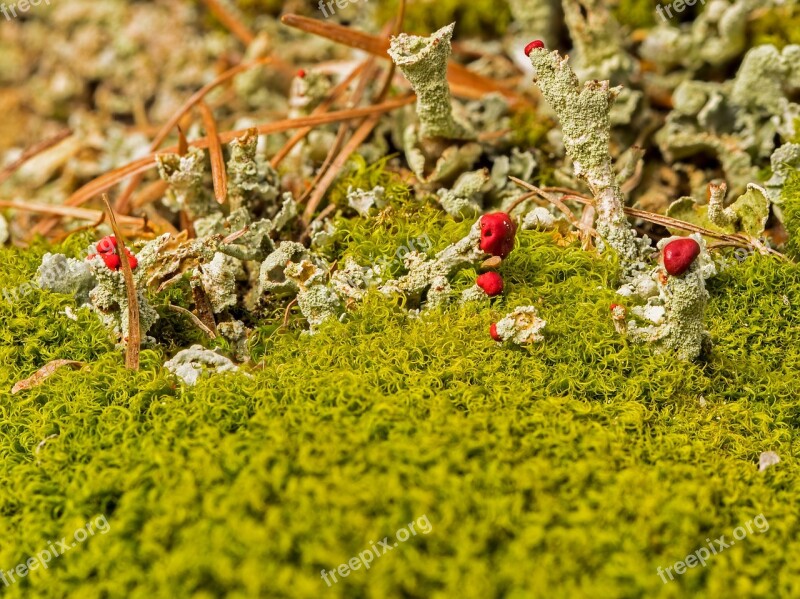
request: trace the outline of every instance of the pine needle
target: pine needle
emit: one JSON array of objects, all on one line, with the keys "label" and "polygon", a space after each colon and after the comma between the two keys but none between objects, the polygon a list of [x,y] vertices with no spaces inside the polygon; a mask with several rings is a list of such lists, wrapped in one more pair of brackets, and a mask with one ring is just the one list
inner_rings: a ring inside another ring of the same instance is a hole
[{"label": "pine needle", "polygon": [[225,204],[227,201],[227,194],[228,184],[226,167],[221,143],[219,137],[216,123],[212,111],[205,102],[200,102],[198,105],[207,135],[210,158],[213,185],[216,201],[220,204]]},{"label": "pine needle", "polygon": [[141,339],[138,298],[132,271],[121,231],[118,225],[107,194],[103,194],[103,200],[110,224],[116,239],[116,250],[120,260],[121,269],[124,277],[127,297],[128,327],[128,333],[127,338],[123,337],[126,347],[126,368],[133,370],[138,370]]}]

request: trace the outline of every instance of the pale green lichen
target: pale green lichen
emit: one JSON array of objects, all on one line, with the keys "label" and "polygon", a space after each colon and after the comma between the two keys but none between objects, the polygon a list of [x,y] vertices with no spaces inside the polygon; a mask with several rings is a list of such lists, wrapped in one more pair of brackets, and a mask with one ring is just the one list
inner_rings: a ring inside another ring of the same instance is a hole
[{"label": "pale green lichen", "polygon": [[361,216],[368,216],[373,208],[381,209],[386,206],[386,202],[385,195],[386,191],[384,187],[380,186],[376,186],[370,190],[366,190],[349,188],[347,194],[347,205],[352,208]]},{"label": "pale green lichen", "polygon": [[219,334],[229,342],[232,357],[239,362],[245,362],[249,360],[248,339],[248,329],[242,321],[236,320],[232,320],[218,323],[216,327]]},{"label": "pale green lichen", "polygon": [[228,201],[232,212],[240,208],[246,208],[251,212],[259,208],[267,207],[276,200],[280,193],[278,173],[257,153],[258,137],[255,130],[251,130],[242,136],[232,141],[229,145],[230,156],[226,166],[228,181]]},{"label": "pale green lichen", "polygon": [[764,185],[770,200],[774,203],[780,204],[783,188],[790,175],[800,167],[800,144],[794,143],[786,143],[775,150],[771,157],[771,168],[772,174],[769,180]]},{"label": "pale green lichen", "polygon": [[672,203],[667,210],[667,215],[712,230],[731,234],[741,233],[758,239],[763,234],[770,212],[771,203],[764,188],[752,183],[747,185],[747,191],[726,207],[724,203],[728,187],[723,183],[719,184],[711,183],[708,188],[706,204],[700,204],[690,197],[684,197]]},{"label": "pale green lichen", "polygon": [[481,169],[476,171],[466,172],[461,174],[451,189],[440,189],[437,193],[441,205],[445,212],[458,219],[474,218],[481,212],[483,191],[490,179],[488,169]]},{"label": "pale green lichen", "polygon": [[304,73],[304,76],[297,76],[292,79],[291,87],[289,96],[290,118],[298,118],[310,114],[328,94],[331,88],[331,82],[325,74],[314,70],[309,70]]},{"label": "pale green lichen", "polygon": [[556,223],[556,219],[552,213],[546,208],[539,206],[533,209],[524,216],[521,226],[523,230],[530,230],[535,229],[542,230],[546,230],[554,227]]},{"label": "pale green lichen", "polygon": [[573,69],[578,77],[583,80],[592,79],[607,79],[615,84],[626,83],[636,67],[636,60],[624,50],[622,31],[608,5],[607,0],[563,0],[564,15],[575,50]]},{"label": "pale green lichen", "polygon": [[758,179],[757,161],[765,162],[775,150],[775,139],[779,137],[788,140],[795,135],[795,121],[800,111],[800,106],[791,100],[798,87],[797,74],[800,70],[800,46],[786,46],[780,54],[773,46],[762,46],[749,50],[734,80],[721,83],[698,81],[687,81],[678,86],[674,95],[674,110],[669,114],[666,124],[655,136],[662,154],[671,162],[699,154],[710,154],[718,158],[732,192],[743,193],[748,184]]},{"label": "pale green lichen", "polygon": [[666,18],[669,13],[676,17],[676,12],[665,12],[674,8],[671,4],[658,10],[666,17],[658,19],[659,25],[651,31],[643,43],[640,52],[642,57],[656,64],[664,71],[679,65],[691,70],[697,70],[706,64],[716,66],[725,64],[741,54],[747,43],[746,36],[748,13],[753,0],[709,0],[701,14],[691,22],[677,24],[675,19]]},{"label": "pale green lichen", "polygon": [[554,45],[558,38],[558,30],[562,16],[559,0],[509,0],[508,4],[514,19],[513,24],[515,30],[519,32],[515,39],[518,49],[522,48],[532,39],[543,39],[548,46]]},{"label": "pale green lichen", "polygon": [[[631,310],[644,324],[631,319],[627,324],[627,334],[632,340],[649,344],[657,351],[669,351],[682,360],[694,360],[711,347],[711,338],[705,327],[705,312],[709,297],[704,281],[715,274],[717,270],[706,249],[704,240],[698,233],[691,236],[700,246],[701,252],[685,273],[677,276],[669,275],[662,265],[653,270],[652,279],[657,286],[658,294],[650,297],[644,306],[635,306]],[[671,237],[660,240],[658,247],[662,252],[665,246],[680,237]]]},{"label": "pale green lichen", "polygon": [[529,56],[535,71],[536,82],[546,100],[559,118],[566,152],[573,162],[575,174],[587,183],[595,196],[598,221],[597,228],[602,238],[619,254],[625,278],[631,278],[645,268],[646,241],[637,239],[623,212],[624,198],[616,179],[609,148],[610,140],[610,125],[609,114],[620,88],[611,88],[608,81],[589,81],[581,87],[576,75],[567,64],[567,58],[563,58],[556,52],[548,52],[543,49],[534,49]]},{"label": "pale green lichen", "polygon": [[74,296],[77,304],[82,305],[89,302],[89,293],[95,286],[97,282],[86,261],[67,257],[62,254],[52,254],[48,252],[42,257],[42,262],[37,271],[38,285],[43,289],[55,292]]},{"label": "pale green lichen", "polygon": [[200,265],[197,270],[199,280],[210,302],[213,313],[218,314],[237,305],[236,284],[237,275],[242,278],[244,274],[241,264],[238,260],[221,252],[217,252],[211,261]]},{"label": "pale green lichen", "polygon": [[[679,358],[690,360],[699,356],[702,348],[709,344],[703,321],[708,294],[704,281],[715,272],[708,265],[707,254],[704,249],[689,271],[680,277],[670,277],[665,281],[663,267],[650,269],[646,262],[650,250],[647,238],[638,239],[630,226],[623,211],[624,200],[612,164],[609,148],[609,113],[616,94],[607,81],[586,82],[581,90],[576,76],[557,52],[549,53],[543,49],[535,49],[529,54],[537,76],[537,82],[545,98],[555,110],[561,122],[566,150],[574,164],[576,174],[587,182],[594,195],[598,219],[598,233],[619,255],[624,281],[621,293],[646,301],[648,306],[659,305],[664,308],[663,323],[638,327],[635,322],[629,323],[628,336],[635,341],[652,343],[657,350],[673,350]],[[660,248],[670,240],[661,240]],[[698,238],[703,249],[703,240]],[[643,305],[636,308],[644,311]]]},{"label": "pale green lichen", "polygon": [[202,375],[208,373],[236,372],[240,369],[229,359],[211,350],[206,349],[199,345],[194,345],[189,348],[182,350],[164,364],[165,368],[180,379],[189,386],[195,386]]},{"label": "pale green lichen", "polygon": [[207,174],[206,166],[207,160],[205,152],[197,148],[191,147],[185,156],[170,153],[157,155],[156,160],[160,177],[170,185],[164,200],[165,205],[176,211],[185,210],[191,219],[197,219],[219,211],[219,207],[205,182]]},{"label": "pale green lichen", "polygon": [[433,259],[428,259],[418,251],[412,251],[403,256],[407,273],[397,279],[386,282],[380,289],[383,294],[399,293],[407,297],[412,304],[419,304],[426,292],[427,307],[431,308],[442,303],[449,296],[451,289],[449,279],[454,273],[487,257],[486,253],[479,247],[481,234],[480,219],[475,222],[466,236],[436,254]]},{"label": "pale green lichen", "polygon": [[420,136],[424,138],[439,137],[447,139],[471,139],[475,135],[465,124],[457,121],[453,115],[451,94],[447,79],[447,64],[451,51],[450,43],[455,24],[451,24],[441,29],[428,38],[404,34],[392,38],[389,53],[393,61],[410,83],[417,96],[417,113],[420,123]]},{"label": "pale green lichen", "polygon": [[[499,206],[505,212],[511,204],[515,203],[518,198],[526,192],[510,180],[508,176],[513,176],[525,181],[531,180],[539,165],[537,160],[533,153],[513,147],[510,154],[497,156],[493,162],[490,177],[491,187],[487,193],[492,203]],[[526,207],[527,203],[523,202],[520,206],[520,211]]]},{"label": "pale green lichen", "polygon": [[297,283],[292,279],[287,277],[286,269],[289,265],[306,261],[311,257],[308,251],[302,244],[283,240],[278,246],[264,261],[260,266],[259,287],[260,294],[268,294],[291,295],[296,294],[299,290]]},{"label": "pale green lichen", "polygon": [[327,272],[307,259],[300,262],[289,262],[284,271],[286,278],[294,282],[298,289],[296,298],[298,306],[309,325],[309,333],[314,334],[320,325],[328,320],[337,318],[343,314],[345,307],[336,292],[327,285]]},{"label": "pale green lichen", "polygon": [[[89,293],[90,304],[106,325],[122,342],[126,342],[130,335],[127,292],[124,277],[122,271],[109,269],[101,258],[96,255],[88,260],[88,264],[96,281],[96,285]],[[140,285],[137,289],[137,300],[139,308],[139,330],[141,338],[145,339],[148,332],[159,316],[156,310],[151,306]]]},{"label": "pale green lichen", "polygon": [[496,323],[496,332],[502,341],[522,345],[543,341],[544,339],[542,332],[546,325],[546,321],[539,317],[536,307],[532,306],[524,306],[517,308]]}]

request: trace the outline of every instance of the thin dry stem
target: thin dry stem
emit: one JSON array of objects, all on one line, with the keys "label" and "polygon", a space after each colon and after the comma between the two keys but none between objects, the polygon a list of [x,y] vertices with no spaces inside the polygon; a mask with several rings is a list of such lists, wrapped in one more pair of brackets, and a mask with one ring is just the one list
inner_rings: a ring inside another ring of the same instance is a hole
[{"label": "thin dry stem", "polygon": [[225,204],[227,200],[227,191],[228,185],[226,168],[222,146],[219,138],[217,126],[213,114],[206,103],[201,101],[198,105],[207,136],[211,167],[213,187],[216,201],[220,204]]},{"label": "thin dry stem", "polygon": [[118,225],[107,194],[103,194],[103,200],[110,224],[115,235],[117,253],[120,258],[120,263],[125,283],[127,298],[128,324],[128,335],[123,340],[126,346],[126,368],[133,370],[138,370],[141,339],[138,298],[136,287],[121,230]]}]

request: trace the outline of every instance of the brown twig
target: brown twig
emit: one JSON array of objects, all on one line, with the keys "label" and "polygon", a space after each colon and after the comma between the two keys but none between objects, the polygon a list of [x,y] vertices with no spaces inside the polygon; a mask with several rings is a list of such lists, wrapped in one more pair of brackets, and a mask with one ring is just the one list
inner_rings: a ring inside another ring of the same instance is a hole
[{"label": "brown twig", "polygon": [[[694,224],[667,216],[624,206],[623,210],[626,215],[666,227],[700,234],[704,236],[720,240],[743,247],[749,247],[763,254],[769,254],[784,260],[789,260],[786,256],[764,245],[757,240],[741,234],[729,234],[717,232]],[[593,205],[594,200],[579,193],[565,188],[549,187],[541,190],[554,190],[560,193],[565,193],[560,200],[571,200],[586,205]],[[537,190],[535,186],[514,177],[510,177],[515,183],[529,190]]]},{"label": "brown twig", "polygon": [[121,269],[124,277],[127,297],[128,327],[128,334],[126,338],[123,331],[123,340],[126,345],[126,368],[133,370],[138,370],[141,339],[138,298],[132,271],[121,231],[118,225],[107,194],[103,194],[103,200],[108,218],[116,239],[116,250],[120,260]]},{"label": "brown twig", "polygon": [[189,317],[196,326],[203,331],[212,339],[216,338],[218,335],[202,322],[195,314],[188,310],[179,306],[176,306],[172,304],[167,304],[167,308],[177,313],[179,313]]},{"label": "brown twig", "polygon": [[227,187],[228,187],[226,167],[221,143],[219,137],[216,122],[210,109],[204,102],[200,102],[198,105],[207,136],[211,167],[214,192],[216,200],[219,204],[225,204],[227,200]]},{"label": "brown twig", "polygon": [[354,133],[324,176],[314,190],[304,211],[303,217],[303,221],[306,226],[309,224],[313,215],[331,184],[334,182],[340,171],[345,165],[350,156],[356,151],[371,133],[380,120],[380,115],[374,115],[364,121]]},{"label": "brown twig", "polygon": [[[5,208],[29,212],[44,214],[52,216],[67,217],[94,222],[102,222],[103,212],[96,210],[69,206],[0,200],[0,207]],[[119,216],[119,222],[127,226],[143,228],[145,224],[144,219],[138,217],[124,216]]]},{"label": "brown twig", "polygon": [[286,310],[285,311],[283,321],[283,325],[284,327],[288,326],[288,323],[291,309],[296,303],[297,305],[297,298],[295,298],[291,300],[291,301],[287,306]]},{"label": "brown twig", "polygon": [[[183,155],[187,151],[183,144],[186,138],[180,139],[183,134],[178,125],[182,118],[199,102],[214,89],[241,73],[254,67],[271,63],[271,58],[262,59],[238,65],[226,71],[194,93],[170,118],[159,130],[150,146],[150,151],[155,153],[173,129],[179,127],[179,137],[178,154],[183,148]],[[115,208],[118,213],[124,214],[128,212],[130,199],[143,177],[137,173],[132,179],[115,202]]]},{"label": "brown twig", "polygon": [[[372,35],[333,23],[327,23],[294,14],[286,14],[281,17],[281,23],[350,47],[363,50],[380,58],[388,60],[389,39]],[[531,101],[527,98],[493,80],[469,71],[466,67],[451,61],[448,65],[448,80],[451,85],[451,91],[455,95],[472,99],[479,99],[488,93],[499,92],[512,101],[513,104],[522,103],[531,105]]]},{"label": "brown twig", "polygon": [[219,0],[202,0],[212,14],[236,37],[246,46],[249,46],[256,37],[245,24],[241,20],[241,19]]},{"label": "brown twig", "polygon": [[[410,104],[416,100],[414,94],[372,106],[338,111],[324,114],[285,120],[264,124],[256,127],[257,133],[261,135],[276,133],[300,127],[315,126],[389,112]],[[156,157],[161,153],[168,153],[177,151],[177,146],[172,146],[158,153],[154,153],[104,174],[83,186],[71,195],[65,203],[69,206],[78,206],[107,190],[131,175],[145,172],[156,166]],[[221,143],[228,143],[246,133],[249,129],[244,129],[220,133]],[[189,146],[204,149],[208,147],[208,138],[201,138],[192,142]]]},{"label": "brown twig", "polygon": [[[350,123],[346,121],[341,123],[334,141],[329,150],[323,163],[317,172],[314,180],[306,192],[298,202],[302,204],[316,190],[334,161],[350,129]],[[347,103],[347,107],[351,108],[357,105],[361,100],[366,92],[367,87],[373,76],[373,72],[376,70],[374,64],[375,60],[373,56],[368,61],[358,85]]]}]

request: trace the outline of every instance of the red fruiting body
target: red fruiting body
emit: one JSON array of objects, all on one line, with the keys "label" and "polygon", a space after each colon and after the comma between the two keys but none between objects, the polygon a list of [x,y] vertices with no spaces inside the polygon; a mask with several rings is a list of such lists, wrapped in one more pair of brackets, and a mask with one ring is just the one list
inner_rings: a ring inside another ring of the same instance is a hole
[{"label": "red fruiting body", "polygon": [[677,276],[686,272],[700,253],[701,249],[699,245],[694,239],[688,238],[683,238],[667,243],[663,250],[663,263],[666,270],[670,275]]},{"label": "red fruiting body", "polygon": [[[117,270],[121,267],[121,262],[116,250],[116,239],[114,235],[104,237],[94,246],[99,255],[110,270]],[[125,247],[125,251],[128,258],[129,264],[132,270],[138,266],[138,259]]]},{"label": "red fruiting body", "polygon": [[526,56],[529,56],[531,52],[535,49],[539,49],[545,47],[544,43],[540,40],[535,40],[526,45],[524,52],[525,52]]},{"label": "red fruiting body", "polygon": [[511,219],[507,213],[500,212],[483,215],[480,220],[481,237],[480,242],[480,249],[489,254],[504,258],[510,253],[514,246],[514,239],[516,231],[516,225]]},{"label": "red fruiting body", "polygon": [[119,270],[121,263],[118,255],[114,253],[109,254],[103,253],[98,254],[106,265],[110,270]]},{"label": "red fruiting body", "polygon": [[502,340],[502,336],[501,338],[497,331],[497,327],[496,323],[492,323],[490,326],[489,333],[490,331],[490,336],[496,341],[501,342]]},{"label": "red fruiting body", "polygon": [[502,277],[498,273],[491,271],[493,272],[487,272],[478,276],[475,283],[490,297],[494,297],[502,293],[504,286]]},{"label": "red fruiting body", "polygon": [[97,243],[95,247],[98,252],[102,254],[116,253],[116,240],[115,236],[111,235],[103,238]]},{"label": "red fruiting body", "polygon": [[297,76],[300,78],[305,78],[306,74],[306,71],[302,69],[301,69],[297,72]]}]

